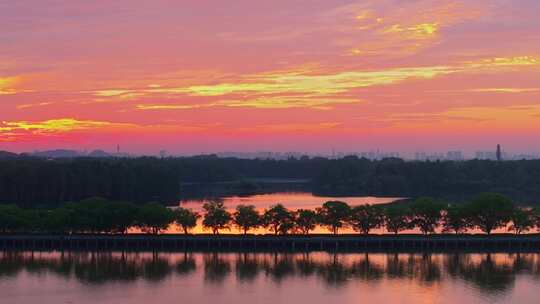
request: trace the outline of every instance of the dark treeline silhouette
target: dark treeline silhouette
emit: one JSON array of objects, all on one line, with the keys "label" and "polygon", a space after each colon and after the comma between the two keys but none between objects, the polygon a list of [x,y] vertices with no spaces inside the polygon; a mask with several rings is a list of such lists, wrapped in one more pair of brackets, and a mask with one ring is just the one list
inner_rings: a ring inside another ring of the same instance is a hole
[{"label": "dark treeline silhouette", "polygon": [[518,275],[528,275],[540,279],[540,260],[537,254],[497,254],[491,253],[473,254],[393,253],[381,254],[363,253],[350,255],[346,254],[335,254],[324,256],[306,253],[302,254],[272,253],[265,254],[244,252],[235,254],[214,253],[193,253],[189,252],[172,254],[154,252],[146,254],[123,252],[64,252],[60,253],[12,252],[0,252],[0,279],[17,276],[24,270],[29,276],[51,274],[66,278],[73,278],[86,284],[100,285],[114,282],[133,283],[140,279],[152,282],[159,282],[171,276],[185,277],[202,270],[204,279],[207,284],[222,284],[229,276],[234,275],[239,282],[251,282],[264,275],[276,283],[280,283],[288,278],[295,277],[309,278],[314,277],[319,279],[328,286],[337,287],[356,281],[363,281],[374,284],[388,280],[414,280],[421,284],[428,285],[449,280],[461,280],[485,293],[502,292],[511,290]]},{"label": "dark treeline silhouette", "polygon": [[137,203],[152,201],[167,203],[177,202],[181,196],[189,192],[190,185],[230,182],[228,190],[240,193],[250,193],[258,190],[258,184],[252,180],[264,178],[281,179],[301,179],[309,181],[307,188],[316,194],[337,196],[354,195],[414,197],[427,196],[442,197],[460,201],[469,200],[473,194],[484,192],[496,192],[504,194],[521,203],[534,203],[540,195],[540,160],[506,161],[499,162],[474,160],[462,162],[407,162],[400,159],[387,159],[379,161],[372,161],[351,156],[336,160],[304,157],[299,159],[279,160],[253,160],[207,156],[161,159],[149,157],[133,158],[105,158],[43,159],[20,156],[0,158],[0,202],[16,204],[23,207],[31,207],[58,204],[97,196],[119,201],[131,201]]},{"label": "dark treeline silhouette", "polygon": [[516,207],[511,200],[499,194],[483,193],[467,203],[456,204],[444,203],[431,198],[425,197],[406,203],[379,205],[368,205],[350,206],[344,201],[329,201],[314,210],[302,209],[291,211],[281,204],[272,205],[261,213],[252,205],[238,205],[234,211],[230,212],[221,200],[207,201],[203,206],[203,215],[185,207],[168,208],[159,203],[147,203],[141,206],[130,203],[109,201],[101,198],[91,198],[75,203],[69,203],[53,209],[23,209],[15,205],[0,205],[0,233],[87,233],[126,234],[130,228],[138,227],[143,232],[157,234],[176,224],[186,235],[197,225],[200,218],[203,227],[215,234],[234,227],[244,235],[259,228],[276,235],[299,234],[307,235],[318,226],[327,228],[335,236],[345,227],[366,235],[375,229],[385,228],[388,232],[397,234],[405,230],[415,229],[424,234],[443,232],[461,234],[471,230],[479,230],[489,235],[497,229],[505,229],[518,234],[540,227],[540,209]]}]

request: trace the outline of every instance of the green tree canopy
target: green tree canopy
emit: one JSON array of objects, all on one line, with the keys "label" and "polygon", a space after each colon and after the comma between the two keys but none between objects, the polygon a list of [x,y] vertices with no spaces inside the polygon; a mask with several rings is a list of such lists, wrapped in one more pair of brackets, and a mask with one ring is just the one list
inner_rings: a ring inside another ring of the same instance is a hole
[{"label": "green tree canopy", "polygon": [[360,205],[352,208],[350,217],[349,222],[352,228],[356,231],[361,232],[366,235],[373,229],[381,228],[384,223],[384,214],[383,210],[380,206],[367,204],[365,205]]},{"label": "green tree canopy", "polygon": [[510,220],[514,210],[513,203],[507,198],[499,194],[491,193],[483,193],[476,197],[468,206],[472,221],[474,225],[489,235],[495,229],[504,228]]},{"label": "green tree canopy", "polygon": [[135,226],[139,211],[138,207],[131,203],[127,202],[116,202],[103,200],[103,201],[99,208],[96,212],[99,213],[100,219],[98,222],[100,231],[111,233],[117,233],[126,234],[129,228]]},{"label": "green tree canopy", "polygon": [[253,205],[238,205],[233,215],[233,220],[236,226],[242,231],[245,236],[250,229],[255,229],[261,225],[261,217],[259,213]]},{"label": "green tree canopy", "polygon": [[73,210],[64,207],[60,207],[51,210],[47,212],[43,220],[44,224],[43,226],[45,231],[49,232],[60,233],[69,233],[74,232],[71,222]]},{"label": "green tree canopy", "polygon": [[204,227],[212,230],[213,234],[219,234],[219,231],[223,229],[230,229],[229,225],[232,219],[231,215],[226,209],[223,202],[219,201],[211,201],[204,204],[203,208],[205,211],[203,222]]},{"label": "green tree canopy", "polygon": [[435,229],[440,226],[440,222],[444,205],[438,202],[431,198],[419,198],[410,205],[411,214],[412,216],[411,220],[411,224],[419,228],[422,233],[426,234],[435,232]]},{"label": "green tree canopy", "polygon": [[110,213],[108,209],[109,202],[106,199],[98,197],[93,197],[77,202],[67,203],[64,207],[72,211],[71,213],[68,224],[74,232],[84,232],[97,233],[111,230],[107,226],[108,222],[107,218]]},{"label": "green tree canopy", "polygon": [[339,201],[329,201],[324,203],[322,207],[318,208],[317,211],[319,218],[321,224],[327,227],[334,235],[338,234],[338,230],[346,225],[347,221],[349,218],[351,210],[350,206],[347,203]]},{"label": "green tree canopy", "polygon": [[151,202],[144,205],[139,209],[138,218],[138,225],[143,231],[152,233],[153,234],[157,234],[162,231],[167,229],[174,220],[174,215],[172,211],[159,203],[155,202]]},{"label": "green tree canopy", "polygon": [[401,231],[413,228],[412,227],[411,222],[411,212],[409,208],[402,206],[396,205],[398,206],[388,206],[385,210],[385,226],[388,231],[397,234]]},{"label": "green tree canopy", "polygon": [[471,219],[471,215],[467,206],[458,204],[452,204],[447,207],[442,218],[443,232],[454,232],[457,234],[463,233],[474,226]]},{"label": "green tree canopy", "polygon": [[15,232],[20,230],[24,228],[26,223],[26,218],[24,210],[15,205],[0,205],[0,232],[4,233],[11,232]]}]

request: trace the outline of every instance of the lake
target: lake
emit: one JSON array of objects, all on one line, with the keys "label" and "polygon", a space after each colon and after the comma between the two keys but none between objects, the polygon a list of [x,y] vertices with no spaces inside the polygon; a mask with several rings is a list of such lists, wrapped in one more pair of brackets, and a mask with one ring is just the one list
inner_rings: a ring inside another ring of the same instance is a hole
[{"label": "lake", "polygon": [[[337,200],[346,202],[351,206],[366,204],[379,204],[390,203],[401,198],[383,197],[332,197],[316,196],[307,192],[276,192],[278,193],[251,195],[249,196],[227,196],[220,198],[229,209],[233,210],[237,205],[242,204],[255,205],[260,211],[275,204],[280,203],[292,210],[301,209],[315,209],[328,201]],[[204,199],[193,199],[180,201],[180,205],[200,211],[203,203],[209,201]]]},{"label": "lake", "polygon": [[167,253],[103,252],[1,252],[0,257],[0,292],[3,303],[18,304],[37,303],[44,304],[75,303],[79,304],[92,303],[130,304],[147,303],[250,303],[456,303],[538,303],[538,297],[534,291],[540,289],[540,254],[478,253],[459,254],[447,253],[338,253],[317,252],[307,253]]}]

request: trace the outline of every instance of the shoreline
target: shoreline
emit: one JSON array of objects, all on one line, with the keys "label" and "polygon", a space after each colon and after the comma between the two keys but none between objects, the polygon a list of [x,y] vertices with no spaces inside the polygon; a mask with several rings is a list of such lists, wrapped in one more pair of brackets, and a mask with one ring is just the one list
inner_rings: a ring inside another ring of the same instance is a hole
[{"label": "shoreline", "polygon": [[435,252],[468,252],[475,251],[486,252],[540,252],[540,234],[518,235],[503,234],[499,235],[396,235],[340,235],[336,236],[320,235],[298,236],[251,235],[244,236],[234,235],[173,235],[169,234],[157,235],[144,235],[140,234],[124,235],[49,235],[27,234],[15,234],[11,235],[0,235],[0,250],[55,250],[112,251],[120,250],[151,251],[279,251],[306,252],[316,251],[347,252],[422,252],[426,251]]}]

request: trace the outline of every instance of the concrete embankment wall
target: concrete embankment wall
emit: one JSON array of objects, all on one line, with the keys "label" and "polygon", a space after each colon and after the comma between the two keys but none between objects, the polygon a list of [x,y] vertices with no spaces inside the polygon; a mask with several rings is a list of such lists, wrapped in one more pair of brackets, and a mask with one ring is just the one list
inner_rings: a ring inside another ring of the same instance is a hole
[{"label": "concrete embankment wall", "polygon": [[244,250],[265,251],[394,251],[447,251],[527,251],[540,252],[540,235],[510,236],[447,236],[443,235],[429,236],[335,236],[232,236],[228,235],[218,236],[151,235],[0,235],[0,249],[5,250],[148,250],[178,251],[191,250],[209,250],[232,251]]}]

